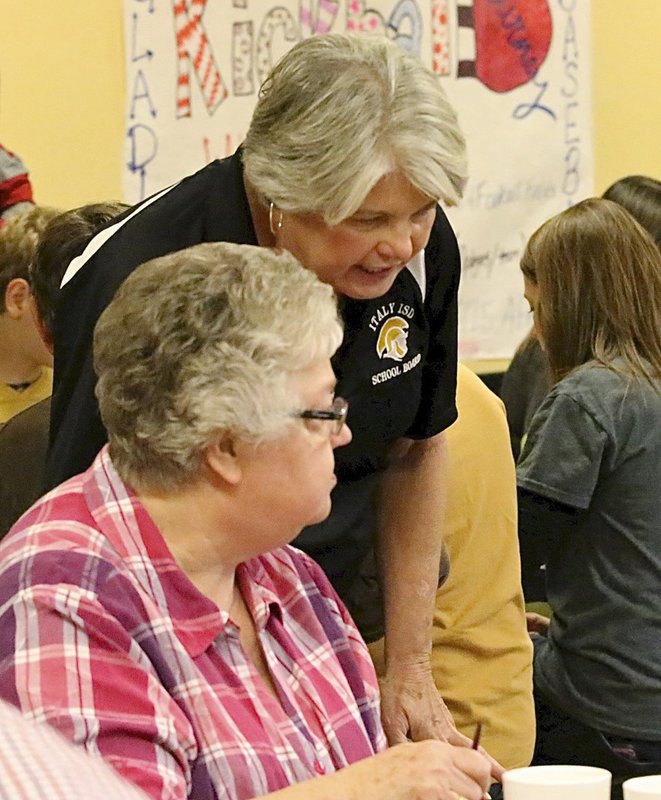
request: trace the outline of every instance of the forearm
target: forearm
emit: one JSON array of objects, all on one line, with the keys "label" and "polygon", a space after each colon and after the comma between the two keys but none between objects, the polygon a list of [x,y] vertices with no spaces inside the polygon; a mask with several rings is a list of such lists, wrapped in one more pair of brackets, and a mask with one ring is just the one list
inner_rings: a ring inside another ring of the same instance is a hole
[{"label": "forearm", "polygon": [[437,589],[442,542],[442,526],[445,508],[444,474],[445,462],[445,444],[442,435],[429,440],[411,443],[404,453],[402,447],[395,453],[381,484],[378,505],[378,527],[377,549],[384,600],[386,627],[385,661],[387,671],[394,663],[405,664],[427,663],[431,646],[430,634],[434,602]]},{"label": "forearm", "polygon": [[[459,732],[434,683],[430,662],[432,618],[438,583],[446,500],[446,453],[444,435],[440,434],[430,439],[413,443],[395,453],[382,482],[378,510],[379,530],[378,549],[385,606],[385,673],[381,680],[382,697],[381,708],[382,721],[390,743],[439,739],[468,748],[472,742]],[[501,779],[502,767],[492,760],[490,766],[495,781]]]},{"label": "forearm", "polygon": [[328,775],[312,778],[273,792],[267,795],[268,800],[336,800],[339,796],[345,800],[365,800],[365,788],[368,784],[368,779],[374,779],[371,773],[371,758],[364,762],[360,762]]}]

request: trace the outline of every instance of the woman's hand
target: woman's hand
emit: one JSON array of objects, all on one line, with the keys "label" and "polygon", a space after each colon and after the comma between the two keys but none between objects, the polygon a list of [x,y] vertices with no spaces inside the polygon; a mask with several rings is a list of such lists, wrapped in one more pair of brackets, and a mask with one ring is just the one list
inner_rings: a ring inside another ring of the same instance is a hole
[{"label": "woman's hand", "polygon": [[527,629],[529,633],[547,636],[549,630],[550,622],[549,618],[538,613],[526,612]]},{"label": "woman's hand", "polygon": [[333,774],[305,781],[267,795],[269,800],[367,800],[459,800],[482,800],[490,783],[490,765],[486,758],[477,751],[456,747],[434,740],[400,744],[374,756],[359,761]]},{"label": "woman's hand", "polygon": [[363,784],[372,788],[362,796],[376,800],[456,800],[459,796],[470,800],[481,800],[491,782],[491,766],[487,759],[477,751],[456,747],[434,740],[399,744],[385,752],[361,763],[370,770],[369,783]]},{"label": "woman's hand", "polygon": [[407,665],[400,669],[391,667],[380,680],[381,702],[381,718],[389,743],[393,745],[411,740],[437,739],[459,745],[471,743],[456,730],[453,718],[437,690],[428,664]]},{"label": "woman's hand", "polygon": [[[384,677],[380,679],[382,723],[390,744],[394,745],[411,740],[420,741],[427,739],[435,739],[465,748],[470,748],[472,744],[471,740],[457,730],[453,719],[438,690],[428,667],[409,665],[401,670],[389,670]],[[480,748],[480,752],[490,763],[491,774],[494,781],[501,781],[503,767]]]}]

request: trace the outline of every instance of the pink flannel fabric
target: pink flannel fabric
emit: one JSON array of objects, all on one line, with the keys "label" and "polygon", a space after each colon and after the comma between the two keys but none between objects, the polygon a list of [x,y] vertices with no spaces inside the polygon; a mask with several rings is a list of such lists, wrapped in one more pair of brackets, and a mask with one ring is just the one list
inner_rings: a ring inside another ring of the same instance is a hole
[{"label": "pink flannel fabric", "polygon": [[0,799],[5,800],[147,800],[145,795],[122,779],[100,758],[90,756],[80,748],[75,748],[47,725],[30,722],[24,719],[17,710],[4,703],[0,703]]},{"label": "pink flannel fabric", "polygon": [[0,695],[36,720],[48,722],[71,740],[104,757],[119,772],[158,800],[252,798],[340,768],[386,748],[380,721],[377,682],[366,647],[349,616],[317,564],[295,548],[283,547],[241,565],[236,574],[260,639],[280,701],[273,698],[240,645],[237,626],[215,604],[197,590],[179,568],[146,510],[122,483],[105,448],[87,472],[71,479],[43,498],[22,517],[0,547]]}]

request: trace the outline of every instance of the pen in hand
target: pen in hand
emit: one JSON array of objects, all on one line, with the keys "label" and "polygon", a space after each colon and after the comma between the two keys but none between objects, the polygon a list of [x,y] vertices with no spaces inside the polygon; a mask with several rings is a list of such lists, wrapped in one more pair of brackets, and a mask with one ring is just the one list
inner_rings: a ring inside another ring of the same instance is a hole
[{"label": "pen in hand", "polygon": [[[471,749],[478,751],[482,728],[482,723],[478,722],[476,727],[471,746]],[[491,800],[491,795],[486,791],[483,796],[483,800]]]},{"label": "pen in hand", "polygon": [[477,750],[479,746],[479,742],[481,734],[482,728],[482,723],[478,721],[473,738],[471,747],[473,750]]}]

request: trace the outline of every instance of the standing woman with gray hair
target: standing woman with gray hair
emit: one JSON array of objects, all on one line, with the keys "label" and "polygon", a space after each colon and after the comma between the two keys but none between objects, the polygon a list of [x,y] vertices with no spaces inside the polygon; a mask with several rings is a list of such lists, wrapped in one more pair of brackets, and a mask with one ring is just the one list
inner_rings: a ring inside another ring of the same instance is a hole
[{"label": "standing woman with gray hair", "polygon": [[[346,337],[333,362],[340,392],[351,401],[353,442],[339,453],[332,514],[323,525],[307,527],[296,543],[317,560],[354,613],[363,634],[372,640],[386,633],[386,671],[383,683],[383,720],[391,742],[435,737],[463,743],[434,685],[429,664],[431,616],[439,572],[443,514],[444,431],[455,419],[458,253],[457,241],[439,202],[456,203],[466,179],[465,143],[455,114],[435,76],[421,62],[385,38],[330,34],[301,41],[278,63],[264,83],[244,145],[232,157],[216,162],[129,210],[119,221],[94,239],[64,275],[55,329],[56,369],[48,479],[51,486],[87,467],[106,437],[94,397],[91,345],[93,324],[127,275],[141,262],[203,241],[226,241],[287,249],[339,295]],[[384,608],[369,625],[352,605],[361,564],[376,541]],[[292,323],[297,312],[293,306],[285,311]]]}]

